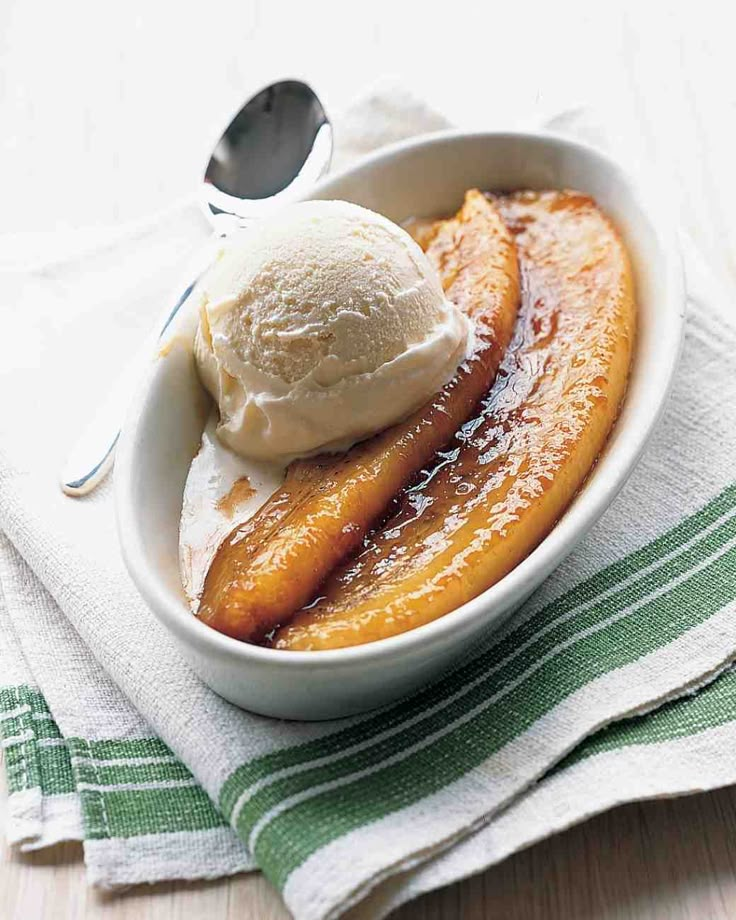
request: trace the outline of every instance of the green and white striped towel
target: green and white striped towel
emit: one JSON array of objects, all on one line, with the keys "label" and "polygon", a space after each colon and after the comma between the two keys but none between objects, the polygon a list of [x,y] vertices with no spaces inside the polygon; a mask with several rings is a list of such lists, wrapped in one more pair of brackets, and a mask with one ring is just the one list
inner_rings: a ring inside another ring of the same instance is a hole
[{"label": "green and white striped towel", "polygon": [[[291,724],[245,714],[219,699],[196,678],[134,591],[118,555],[108,487],[84,501],[70,502],[58,493],[54,474],[84,412],[91,381],[107,380],[145,329],[166,285],[204,232],[194,212],[184,209],[165,222],[84,260],[2,277],[6,337],[13,345],[0,372],[0,524],[8,539],[0,543],[0,577],[5,594],[0,651],[2,725],[10,791],[10,835],[28,847],[62,836],[83,836],[90,878],[99,885],[226,874],[257,864],[279,888],[296,917],[315,920],[348,911],[376,918],[408,898],[487,866],[530,842],[624,800],[710,788],[736,780],[730,743],[736,730],[735,678],[728,666],[736,654],[736,492],[733,457],[736,426],[735,333],[726,297],[688,247],[689,319],[682,362],[665,420],[623,493],[584,542],[481,655],[410,700],[369,715],[332,724]],[[351,113],[343,137],[355,147],[440,125],[438,117],[396,92],[372,96]],[[581,112],[555,122],[558,130],[589,131],[591,122]]]}]

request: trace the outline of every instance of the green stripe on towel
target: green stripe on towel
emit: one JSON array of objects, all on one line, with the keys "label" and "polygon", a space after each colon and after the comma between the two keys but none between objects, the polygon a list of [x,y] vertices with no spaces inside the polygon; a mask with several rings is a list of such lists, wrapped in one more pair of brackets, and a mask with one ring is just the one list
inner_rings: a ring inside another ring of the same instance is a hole
[{"label": "green stripe on towel", "polygon": [[205,792],[197,784],[184,787],[171,787],[129,790],[121,789],[92,790],[80,789],[83,810],[86,839],[128,838],[148,834],[156,834],[206,830],[227,825],[224,820],[217,812]]},{"label": "green stripe on towel", "polygon": [[226,825],[226,821],[217,811],[203,789],[197,785],[191,773],[157,737],[141,739],[90,741],[78,738],[69,740],[77,789],[81,799],[86,838],[94,839],[124,838],[144,835],[205,830]]},{"label": "green stripe on towel", "polygon": [[561,762],[552,772],[558,772],[592,756],[631,746],[654,744],[671,741],[681,737],[692,736],[732,721],[736,720],[736,670],[731,668],[706,687],[693,694],[666,703],[653,712],[612,724],[585,741]]},{"label": "green stripe on towel", "polygon": [[45,795],[67,794],[75,790],[69,755],[43,696],[34,688],[24,685],[0,688],[0,736],[3,740],[8,790],[10,794],[37,787]]}]

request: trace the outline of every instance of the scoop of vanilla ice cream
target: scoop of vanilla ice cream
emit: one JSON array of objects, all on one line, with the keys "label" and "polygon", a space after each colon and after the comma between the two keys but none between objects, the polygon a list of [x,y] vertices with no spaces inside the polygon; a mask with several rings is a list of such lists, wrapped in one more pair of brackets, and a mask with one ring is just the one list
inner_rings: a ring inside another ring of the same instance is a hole
[{"label": "scoop of vanilla ice cream", "polygon": [[202,380],[220,406],[219,436],[226,445],[244,456],[285,462],[297,456],[342,449],[406,417],[446,383],[466,355],[470,336],[470,321],[445,297],[439,279],[420,248],[403,229],[370,210],[342,201],[311,201],[294,205],[234,238],[203,281],[201,315],[194,351]]}]

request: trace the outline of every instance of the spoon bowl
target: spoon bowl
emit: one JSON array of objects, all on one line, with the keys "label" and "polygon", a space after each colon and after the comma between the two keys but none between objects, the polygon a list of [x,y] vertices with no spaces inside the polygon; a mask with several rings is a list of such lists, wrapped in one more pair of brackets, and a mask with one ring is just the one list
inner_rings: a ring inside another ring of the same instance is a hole
[{"label": "spoon bowl", "polygon": [[201,197],[208,218],[217,220],[224,213],[246,222],[279,204],[301,196],[320,179],[329,167],[332,149],[332,128],[322,104],[312,89],[301,81],[285,80],[266,87],[250,99],[233,118],[216,146],[206,169],[201,189]]}]

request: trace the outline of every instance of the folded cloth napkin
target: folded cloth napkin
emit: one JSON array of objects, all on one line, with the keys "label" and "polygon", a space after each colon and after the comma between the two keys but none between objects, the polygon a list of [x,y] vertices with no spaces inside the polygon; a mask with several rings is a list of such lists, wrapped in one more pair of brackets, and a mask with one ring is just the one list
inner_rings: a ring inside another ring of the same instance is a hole
[{"label": "folded cloth napkin", "polygon": [[[99,885],[222,875],[258,865],[272,880],[297,918],[317,920],[345,913],[378,918],[409,897],[480,870],[530,842],[624,800],[704,789],[736,781],[731,742],[736,734],[736,676],[728,667],[736,655],[736,492],[732,462],[736,424],[736,334],[725,296],[690,245],[686,248],[689,312],[683,356],[666,416],[626,488],[584,542],[503,629],[489,649],[414,697],[367,716],[321,724],[288,723],[247,714],[220,699],[191,672],[174,643],[137,596],[118,555],[109,484],[85,500],[67,500],[55,484],[59,464],[89,409],[159,311],[166,292],[206,233],[194,210],[183,208],[84,259],[4,274],[1,280],[6,348],[0,379],[0,569],[5,604],[0,606],[0,720],[8,774],[8,835],[21,846],[40,846],[66,836],[83,838],[90,880]],[[364,99],[343,122],[342,154],[441,125],[439,117],[398,91]],[[555,119],[551,128],[589,136],[595,127],[584,112]]]}]

